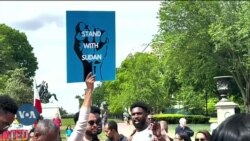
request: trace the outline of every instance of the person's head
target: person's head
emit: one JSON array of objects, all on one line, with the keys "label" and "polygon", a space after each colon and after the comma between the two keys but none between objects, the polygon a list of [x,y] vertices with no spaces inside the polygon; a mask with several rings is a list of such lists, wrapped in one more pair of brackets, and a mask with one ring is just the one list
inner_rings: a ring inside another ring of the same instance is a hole
[{"label": "person's head", "polygon": [[7,130],[10,125],[11,125],[15,118],[15,115],[18,109],[18,107],[14,100],[7,95],[1,95],[0,98],[0,134],[6,130]]},{"label": "person's head", "polygon": [[188,138],[186,134],[180,133],[176,133],[174,139],[174,141],[187,141]]},{"label": "person's head", "polygon": [[185,118],[180,118],[179,122],[181,127],[185,127],[187,124],[187,122]]},{"label": "person's head", "polygon": [[139,130],[143,130],[146,126],[147,128],[147,118],[149,117],[147,117],[150,112],[148,105],[142,102],[135,102],[135,103],[131,105],[130,109],[132,117],[132,122],[136,129]]},{"label": "person's head", "polygon": [[[99,108],[94,106],[91,106],[91,110],[90,113],[95,114],[98,124],[97,127],[97,134],[100,134],[102,131],[102,126],[100,114],[101,112]],[[74,115],[73,119],[75,124],[77,123],[79,116],[79,112],[78,112]]]},{"label": "person's head", "polygon": [[105,133],[107,137],[111,140],[113,140],[114,137],[117,133],[118,135],[118,127],[116,122],[114,121],[108,121],[104,128]]},{"label": "person's head", "polygon": [[66,129],[66,130],[71,129],[71,125],[68,125]]},{"label": "person's head", "polygon": [[162,130],[166,130],[164,131],[168,132],[168,125],[167,121],[162,120],[158,123],[160,123],[161,129]]},{"label": "person's head", "polygon": [[147,117],[149,123],[153,123],[154,122],[153,115],[149,114]]},{"label": "person's head", "polygon": [[91,106],[91,113],[94,113],[97,119],[97,123],[98,121],[97,126],[97,134],[100,134],[102,131],[102,123],[101,120],[102,122],[101,118],[100,114],[101,116],[101,112],[100,108],[99,108],[95,106]]},{"label": "person's head", "polygon": [[240,113],[242,114],[236,114],[229,117],[222,122],[213,132],[211,137],[211,141],[250,141],[250,114],[246,114]]},{"label": "person's head", "polygon": [[59,128],[55,125],[53,121],[49,119],[43,119],[45,120],[40,120],[37,125],[37,126],[34,131],[34,134],[33,141],[57,141],[59,133]]},{"label": "person's head", "polygon": [[201,130],[197,132],[195,137],[195,141],[210,141],[211,136],[209,132],[206,130]]},{"label": "person's head", "polygon": [[102,131],[102,127],[100,115],[100,109],[98,107],[92,106],[90,112],[88,119],[88,124],[86,129],[86,133],[85,134],[89,136],[95,137],[100,133],[98,132]]}]

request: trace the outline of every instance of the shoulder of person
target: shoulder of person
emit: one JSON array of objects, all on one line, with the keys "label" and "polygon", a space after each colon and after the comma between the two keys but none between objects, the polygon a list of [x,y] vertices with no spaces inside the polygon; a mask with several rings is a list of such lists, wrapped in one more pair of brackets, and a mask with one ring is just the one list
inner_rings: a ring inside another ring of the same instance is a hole
[{"label": "shoulder of person", "polygon": [[120,141],[127,141],[129,139],[127,137],[122,134],[120,134]]}]

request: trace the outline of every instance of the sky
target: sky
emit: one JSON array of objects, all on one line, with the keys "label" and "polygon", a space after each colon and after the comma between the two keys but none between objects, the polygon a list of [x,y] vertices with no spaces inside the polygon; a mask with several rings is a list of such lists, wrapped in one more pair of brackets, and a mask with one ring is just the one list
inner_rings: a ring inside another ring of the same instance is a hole
[{"label": "sky", "polygon": [[160,7],[160,1],[117,1],[119,2],[111,1],[0,1],[0,23],[3,23],[26,34],[29,42],[34,49],[34,54],[37,59],[39,68],[36,72],[35,80],[39,84],[44,80],[48,82],[48,91],[56,94],[59,102],[53,101],[69,113],[74,113],[78,111],[79,103],[75,96],[84,94],[85,84],[84,82],[76,83],[66,83],[66,11],[70,10],[87,11],[115,11],[116,15],[116,67],[119,67],[124,59],[128,56],[128,54],[143,50],[146,44],[150,43],[153,38],[153,35],[157,34],[159,22],[158,15],[157,14]]}]

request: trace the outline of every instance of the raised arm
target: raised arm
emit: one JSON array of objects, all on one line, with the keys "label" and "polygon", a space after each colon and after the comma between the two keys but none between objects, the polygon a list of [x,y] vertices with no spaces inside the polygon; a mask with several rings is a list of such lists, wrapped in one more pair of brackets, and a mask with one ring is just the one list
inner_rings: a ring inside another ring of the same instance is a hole
[{"label": "raised arm", "polygon": [[84,101],[80,109],[78,120],[74,129],[71,135],[68,140],[69,141],[82,141],[85,134],[86,129],[87,125],[88,118],[90,110],[90,108],[92,101],[92,93],[94,88],[94,84],[95,78],[92,74],[93,73],[89,73],[86,78],[85,82],[86,82],[87,89],[85,93]]}]

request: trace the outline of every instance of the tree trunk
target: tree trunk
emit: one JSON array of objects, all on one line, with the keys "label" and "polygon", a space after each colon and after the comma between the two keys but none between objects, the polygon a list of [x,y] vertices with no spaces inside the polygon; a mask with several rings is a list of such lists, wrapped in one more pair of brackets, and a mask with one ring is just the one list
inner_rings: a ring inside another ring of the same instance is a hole
[{"label": "tree trunk", "polygon": [[250,78],[249,80],[246,84],[246,113],[250,113]]},{"label": "tree trunk", "polygon": [[[242,75],[238,72],[234,73],[232,73],[233,77],[236,82],[237,85],[240,90],[240,92],[244,101],[245,109],[246,109],[246,113],[250,113],[250,79],[248,75],[244,75],[248,77],[245,77],[245,79],[240,79],[242,78]],[[245,80],[245,84],[241,81],[244,81]]]},{"label": "tree trunk", "polygon": [[250,113],[250,105],[248,105],[250,104],[246,105],[246,113]]}]

